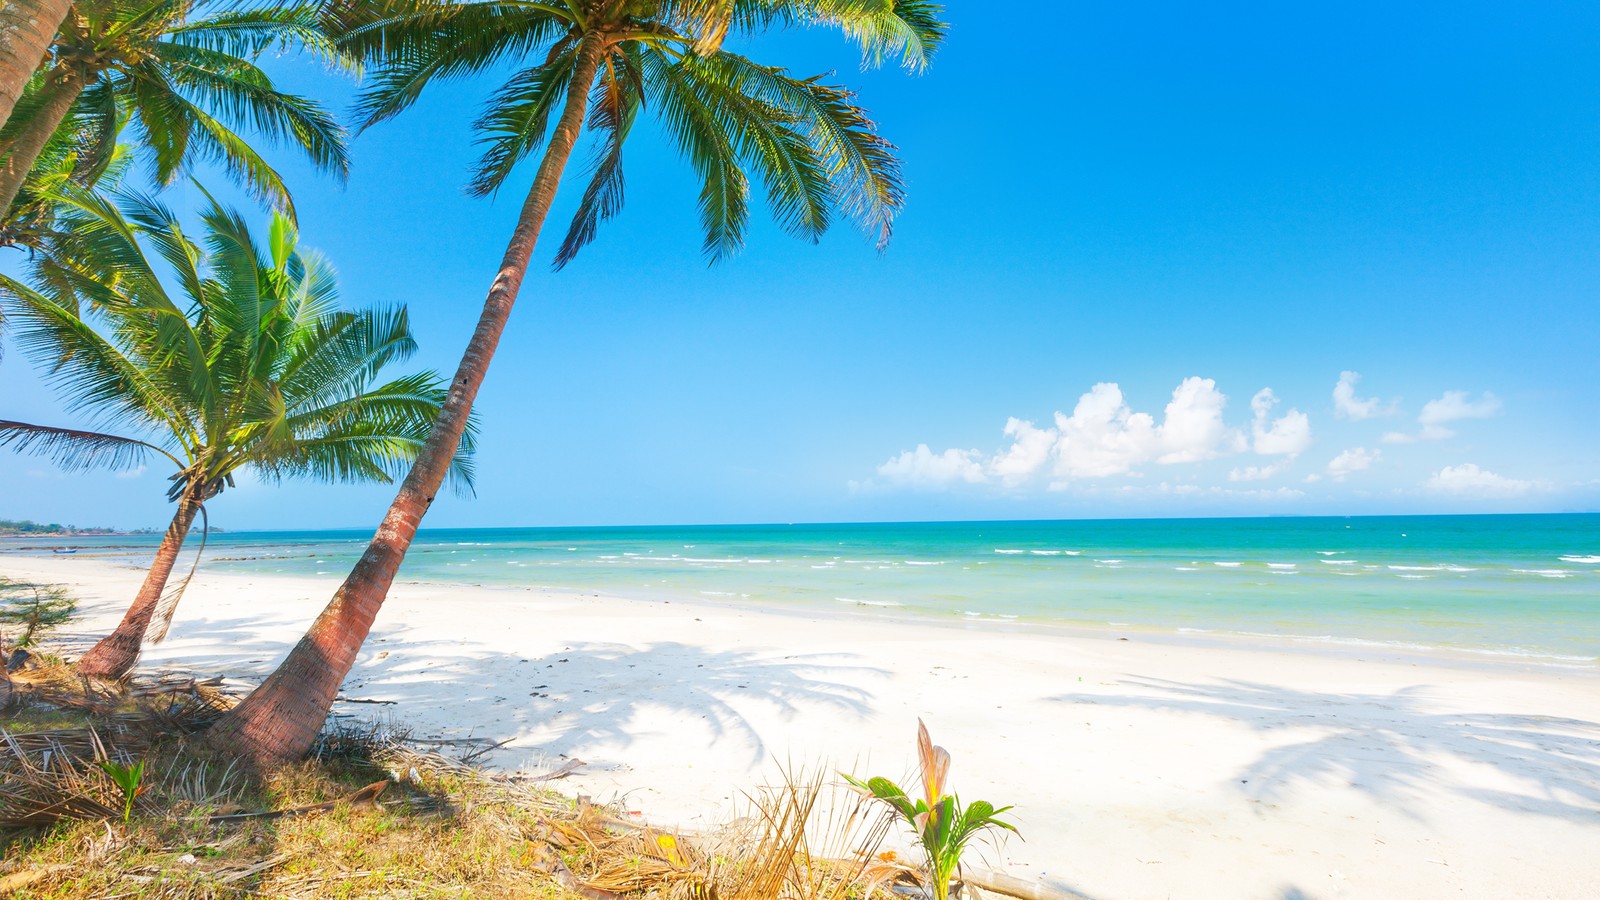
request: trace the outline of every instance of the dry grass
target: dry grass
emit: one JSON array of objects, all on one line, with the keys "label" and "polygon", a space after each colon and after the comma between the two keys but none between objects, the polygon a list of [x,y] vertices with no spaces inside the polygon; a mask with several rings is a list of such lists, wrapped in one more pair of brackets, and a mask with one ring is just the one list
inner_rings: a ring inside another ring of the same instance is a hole
[{"label": "dry grass", "polygon": [[[85,684],[59,663],[46,662],[17,684],[25,705],[0,730],[0,897],[592,898],[687,900],[860,900],[889,895],[883,886],[911,871],[877,856],[888,825],[877,809],[828,785],[822,775],[794,774],[779,785],[750,795],[750,814],[719,833],[693,835],[660,830],[627,820],[618,812],[418,747],[393,727],[347,727],[325,734],[314,759],[255,776],[207,754],[193,738],[231,701],[207,683],[184,678],[142,682],[122,694]],[[99,762],[145,760],[145,789],[128,824],[122,823],[122,795]]]}]

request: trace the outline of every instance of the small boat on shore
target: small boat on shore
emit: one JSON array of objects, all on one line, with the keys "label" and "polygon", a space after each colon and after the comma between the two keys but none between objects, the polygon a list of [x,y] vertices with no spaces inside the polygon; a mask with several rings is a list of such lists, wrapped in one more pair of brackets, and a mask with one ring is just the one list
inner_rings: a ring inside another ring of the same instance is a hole
[{"label": "small boat on shore", "polygon": [[79,550],[76,548],[52,548],[52,553],[59,555],[63,555],[76,554]]}]

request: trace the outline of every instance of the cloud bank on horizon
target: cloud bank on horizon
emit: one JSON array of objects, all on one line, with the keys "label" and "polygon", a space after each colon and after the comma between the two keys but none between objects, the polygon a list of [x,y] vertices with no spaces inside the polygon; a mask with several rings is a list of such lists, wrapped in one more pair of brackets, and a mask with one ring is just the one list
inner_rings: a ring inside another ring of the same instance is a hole
[{"label": "cloud bank on horizon", "polygon": [[[1304,463],[1318,443],[1311,414],[1285,402],[1268,386],[1251,396],[1247,421],[1229,421],[1229,398],[1212,379],[1194,375],[1179,382],[1160,415],[1134,410],[1117,382],[1100,382],[1081,395],[1069,414],[1059,411],[1045,424],[1011,415],[1001,431],[1008,442],[993,452],[955,448],[936,451],[923,442],[882,462],[871,479],[850,483],[853,491],[977,489],[1005,493],[1078,491],[1210,496],[1282,501],[1307,497],[1306,485],[1459,500],[1506,500],[1554,490],[1556,486],[1540,479],[1509,477],[1452,455],[1425,462],[1426,478],[1395,484],[1396,469],[1385,484],[1376,478],[1390,461],[1371,441],[1394,445],[1435,443],[1439,454],[1457,454],[1459,449],[1445,445],[1465,423],[1501,415],[1505,405],[1494,393],[1448,390],[1421,406],[1414,431],[1390,430],[1320,456],[1321,462]],[[1360,373],[1343,370],[1331,390],[1331,415],[1347,433],[1353,424],[1398,416],[1402,412],[1399,398],[1362,397],[1357,389]],[[1225,477],[1207,462],[1232,459]]]}]

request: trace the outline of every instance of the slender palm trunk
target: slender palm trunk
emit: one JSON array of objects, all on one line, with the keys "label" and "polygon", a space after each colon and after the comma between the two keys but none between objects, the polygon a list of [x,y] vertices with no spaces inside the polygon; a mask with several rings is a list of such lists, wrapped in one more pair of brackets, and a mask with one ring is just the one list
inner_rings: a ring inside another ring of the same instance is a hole
[{"label": "slender palm trunk", "polygon": [[0,162],[0,216],[9,210],[39,155],[68,113],[87,83],[83,74],[72,68],[57,68],[48,77],[42,89],[45,95],[39,109],[10,143],[0,150],[5,156]]},{"label": "slender palm trunk", "polygon": [[190,487],[180,498],[177,511],[164,536],[151,567],[133,603],[113,633],[102,639],[77,662],[77,669],[80,674],[99,678],[119,680],[127,675],[135,665],[141,652],[145,632],[158,605],[185,539],[200,509],[199,487]]},{"label": "slender palm trunk", "polygon": [[421,521],[442,484],[463,433],[469,413],[515,301],[542,226],[583,125],[589,93],[603,49],[602,37],[592,34],[583,39],[565,105],[490,290],[478,322],[428,440],[361,559],[305,635],[268,679],[210,729],[209,741],[223,751],[261,763],[303,757],[320,730],[340,686],[355,661]]},{"label": "slender palm trunk", "polygon": [[0,7],[0,127],[7,122],[28,81],[43,62],[56,34],[72,7],[72,0],[6,0]]}]

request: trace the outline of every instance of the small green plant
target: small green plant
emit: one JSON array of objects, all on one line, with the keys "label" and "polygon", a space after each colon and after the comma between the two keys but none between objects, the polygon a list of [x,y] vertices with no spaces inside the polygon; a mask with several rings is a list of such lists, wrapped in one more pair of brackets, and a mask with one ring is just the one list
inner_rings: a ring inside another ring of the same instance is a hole
[{"label": "small green plant", "polygon": [[956,795],[945,791],[951,760],[947,750],[933,744],[926,726],[918,719],[918,748],[924,796],[914,799],[888,778],[874,777],[863,781],[848,775],[842,775],[850,785],[867,796],[885,803],[909,823],[928,856],[932,886],[937,900],[948,900],[951,879],[958,869],[962,853],[971,840],[985,830],[997,828],[1016,833],[1015,826],[997,817],[1014,807],[996,808],[988,802],[978,800],[963,808]]},{"label": "small green plant", "polygon": [[98,764],[108,775],[123,793],[124,804],[123,809],[123,821],[125,825],[130,821],[135,801],[149,787],[142,784],[145,771],[145,761],[141,760],[125,764],[106,760]]},{"label": "small green plant", "polygon": [[22,633],[13,643],[18,647],[31,647],[40,633],[62,625],[76,614],[76,600],[62,587],[27,583],[0,577],[0,624],[21,627]]}]

